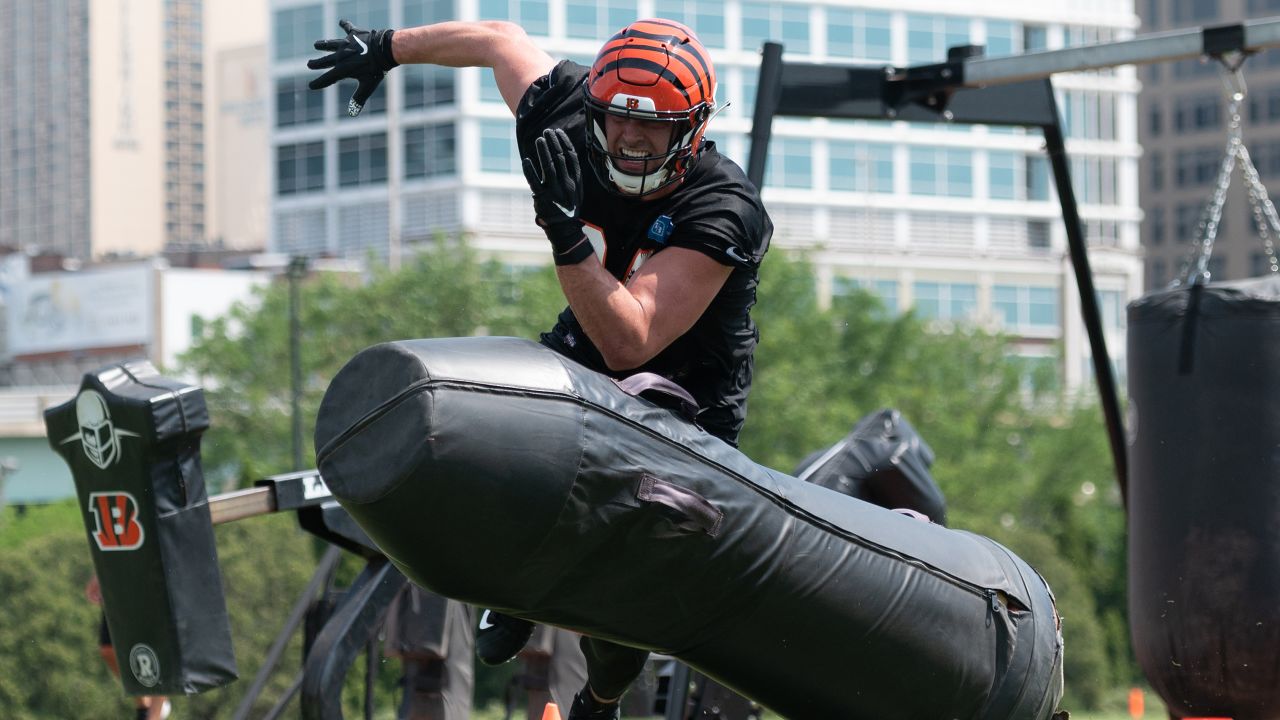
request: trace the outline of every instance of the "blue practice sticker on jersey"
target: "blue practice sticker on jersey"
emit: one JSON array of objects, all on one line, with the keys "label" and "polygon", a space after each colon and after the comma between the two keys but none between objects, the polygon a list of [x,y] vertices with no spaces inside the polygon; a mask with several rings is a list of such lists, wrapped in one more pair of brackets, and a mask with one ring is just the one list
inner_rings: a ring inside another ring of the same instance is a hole
[{"label": "blue practice sticker on jersey", "polygon": [[648,232],[648,238],[658,243],[665,243],[672,233],[674,228],[674,224],[671,217],[667,215],[660,215],[653,223]]}]

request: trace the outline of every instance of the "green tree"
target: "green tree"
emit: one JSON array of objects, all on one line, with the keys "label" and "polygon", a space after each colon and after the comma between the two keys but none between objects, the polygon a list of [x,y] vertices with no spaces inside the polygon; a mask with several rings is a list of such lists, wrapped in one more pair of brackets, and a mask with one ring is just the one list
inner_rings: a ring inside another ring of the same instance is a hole
[{"label": "green tree", "polygon": [[[330,379],[357,352],[376,343],[416,338],[465,336],[492,332],[533,338],[537,330],[549,328],[564,301],[550,271],[514,272],[494,262],[481,262],[465,242],[440,238],[408,260],[398,272],[378,267],[366,276],[315,272],[301,283],[299,303],[304,458],[314,458],[312,439],[316,412]],[[237,305],[229,314],[208,324],[203,335],[181,359],[185,369],[199,376],[207,389],[212,426],[205,439],[205,465],[233,474],[233,484],[292,469],[288,289],[283,280],[262,289],[252,303]]]}]

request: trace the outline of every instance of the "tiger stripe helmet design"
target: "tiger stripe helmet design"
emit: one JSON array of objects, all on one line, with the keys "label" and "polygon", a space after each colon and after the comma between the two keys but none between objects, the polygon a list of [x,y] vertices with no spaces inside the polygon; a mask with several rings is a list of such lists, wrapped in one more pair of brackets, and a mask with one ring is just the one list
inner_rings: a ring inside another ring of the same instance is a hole
[{"label": "tiger stripe helmet design", "polygon": [[[687,26],[667,19],[643,19],[626,26],[605,43],[595,59],[583,87],[587,114],[587,143],[591,165],[604,186],[627,196],[645,196],[682,180],[694,166],[707,125],[716,108],[715,100],[716,80],[708,51]],[[640,158],[611,154],[606,136],[605,117],[609,115],[671,124],[670,140],[665,152]],[[621,171],[616,162],[623,160],[631,161],[644,160],[647,172],[638,175]]]}]

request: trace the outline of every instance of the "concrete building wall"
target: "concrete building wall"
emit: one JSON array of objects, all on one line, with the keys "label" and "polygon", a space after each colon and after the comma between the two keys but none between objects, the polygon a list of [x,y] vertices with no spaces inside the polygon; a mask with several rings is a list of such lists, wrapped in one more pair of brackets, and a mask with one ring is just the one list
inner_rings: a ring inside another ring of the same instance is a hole
[{"label": "concrete building wall", "polygon": [[[1148,290],[1164,287],[1179,277],[1191,258],[1202,212],[1215,189],[1227,139],[1229,118],[1227,88],[1218,62],[1192,59],[1143,67],[1138,126],[1144,153],[1140,170],[1141,205],[1145,216],[1142,232]],[[1245,144],[1265,184],[1280,184],[1280,51],[1272,49],[1249,58],[1243,66],[1246,95],[1239,108]],[[1238,166],[1232,175],[1222,218],[1208,267],[1214,280],[1231,280],[1271,273],[1274,257],[1259,236],[1247,192],[1248,186]],[[1216,0],[1194,3],[1183,0],[1140,0],[1138,6],[1144,33],[1209,26],[1280,15],[1280,2],[1269,0]]]},{"label": "concrete building wall", "polygon": [[89,44],[91,60],[90,115],[92,119],[89,155],[92,255],[97,258],[111,253],[142,256],[158,253],[165,245],[164,210],[165,196],[165,113],[163,8],[160,3],[141,0],[100,0],[92,4],[89,22]]}]

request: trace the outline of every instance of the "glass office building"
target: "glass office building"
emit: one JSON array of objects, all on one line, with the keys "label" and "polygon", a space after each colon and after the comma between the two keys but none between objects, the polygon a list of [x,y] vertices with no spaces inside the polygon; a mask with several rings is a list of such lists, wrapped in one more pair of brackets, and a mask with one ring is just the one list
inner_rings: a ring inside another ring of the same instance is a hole
[{"label": "glass office building", "polygon": [[[588,63],[603,40],[635,17],[663,16],[688,23],[712,51],[719,75],[718,101],[731,103],[713,122],[707,135],[745,168],[762,42],[783,42],[787,61],[902,66],[943,60],[952,45],[983,44],[990,57],[1132,37],[1139,21],[1129,0],[1065,0],[1050,7],[1028,3],[992,3],[982,15],[957,15],[955,3],[937,0],[811,3],[702,0],[278,0],[272,1],[272,246],[279,252],[398,258],[439,234],[466,234],[473,246],[516,265],[548,262],[516,154],[512,119],[488,70],[407,66],[394,70],[358,119],[344,113],[354,82],[316,93],[307,89],[313,39],[336,36],[340,17],[364,27],[396,27],[448,19],[494,19],[515,21],[552,55]],[[1059,375],[1069,387],[1091,382],[1090,360],[1058,205],[1040,133],[1017,128],[779,117],[774,123],[763,196],[776,225],[774,250],[805,250],[818,269],[820,288],[828,296],[861,287],[877,294],[892,312],[908,309],[943,323],[975,323],[1014,335],[1029,367],[1066,358]],[[1141,290],[1136,71],[1130,67],[1098,72],[1061,74],[1054,78],[1113,361],[1123,370],[1123,308]]]}]

